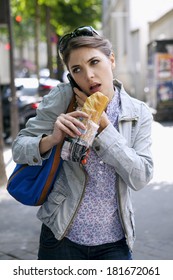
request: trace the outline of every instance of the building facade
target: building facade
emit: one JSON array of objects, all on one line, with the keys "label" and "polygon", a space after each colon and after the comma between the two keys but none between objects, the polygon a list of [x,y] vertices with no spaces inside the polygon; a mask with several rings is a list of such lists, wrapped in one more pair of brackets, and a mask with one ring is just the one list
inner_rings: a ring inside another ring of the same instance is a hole
[{"label": "building facade", "polygon": [[161,39],[173,39],[173,31],[172,27],[173,23],[173,2],[168,0],[157,2],[160,0],[137,0],[103,0],[102,3],[103,7],[102,20],[103,33],[112,43],[116,58],[116,62],[115,77],[122,81],[126,89],[131,95],[136,97],[139,99],[146,101],[148,69],[148,51],[147,46],[151,41]]}]

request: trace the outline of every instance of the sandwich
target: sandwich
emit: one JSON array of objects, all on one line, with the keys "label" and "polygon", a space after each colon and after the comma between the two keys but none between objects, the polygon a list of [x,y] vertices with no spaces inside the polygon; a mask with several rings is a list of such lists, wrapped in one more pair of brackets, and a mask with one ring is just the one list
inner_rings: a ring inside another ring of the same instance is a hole
[{"label": "sandwich", "polygon": [[106,108],[108,104],[109,100],[108,97],[101,93],[102,92],[97,91],[88,97],[87,98],[83,106],[82,111],[88,114],[89,115],[89,119],[95,123],[98,124],[101,116],[103,112]]}]

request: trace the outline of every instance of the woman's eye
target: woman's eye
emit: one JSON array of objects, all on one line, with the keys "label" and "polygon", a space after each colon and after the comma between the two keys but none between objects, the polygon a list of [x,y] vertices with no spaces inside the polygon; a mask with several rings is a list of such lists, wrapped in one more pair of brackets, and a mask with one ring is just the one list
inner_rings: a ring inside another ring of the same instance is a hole
[{"label": "woman's eye", "polygon": [[80,72],[80,68],[74,68],[72,72],[75,73],[79,73]]},{"label": "woman's eye", "polygon": [[96,64],[100,62],[99,61],[98,59],[95,59],[91,61],[92,64]]}]

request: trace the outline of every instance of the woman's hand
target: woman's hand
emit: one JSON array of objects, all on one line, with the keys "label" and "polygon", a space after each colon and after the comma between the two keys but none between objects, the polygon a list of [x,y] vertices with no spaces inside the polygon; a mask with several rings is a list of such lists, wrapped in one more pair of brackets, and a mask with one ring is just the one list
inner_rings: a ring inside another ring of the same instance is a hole
[{"label": "woman's hand", "polygon": [[107,114],[104,112],[106,111],[104,111],[101,116],[99,124],[99,128],[98,131],[99,133],[103,130],[109,125],[110,121],[108,118]]},{"label": "woman's hand", "polygon": [[75,88],[72,90],[74,90],[76,101],[79,107],[83,107],[85,100],[86,102],[87,96],[84,92],[83,92],[78,89],[79,88]]},{"label": "woman's hand", "polygon": [[85,130],[86,128],[84,124],[78,119],[81,118],[88,118],[87,114],[81,111],[75,111],[73,112],[59,115],[54,125],[53,133],[52,134],[42,138],[40,142],[40,153],[42,154],[46,152],[50,149],[55,145],[61,143],[64,139],[66,135],[73,137],[76,137],[81,135],[80,129]]},{"label": "woman's hand", "polygon": [[56,143],[56,144],[60,142],[64,139],[65,135],[71,136],[72,137],[76,137],[81,135],[80,129],[85,130],[85,125],[78,119],[81,118],[88,118],[88,115],[85,113],[81,111],[74,111],[74,112],[63,114],[60,115],[57,119],[55,123],[53,132],[52,137]]}]

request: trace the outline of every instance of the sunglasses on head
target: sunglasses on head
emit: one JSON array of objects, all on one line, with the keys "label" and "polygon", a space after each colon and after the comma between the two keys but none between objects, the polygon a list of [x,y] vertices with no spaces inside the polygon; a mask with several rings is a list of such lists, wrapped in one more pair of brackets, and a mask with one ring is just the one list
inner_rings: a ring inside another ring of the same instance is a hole
[{"label": "sunglasses on head", "polygon": [[59,50],[60,54],[62,54],[66,48],[68,44],[69,40],[71,40],[73,38],[83,36],[87,36],[91,37],[95,35],[99,36],[99,35],[95,29],[93,27],[89,26],[82,26],[80,27],[79,27],[72,32],[63,36],[60,40],[59,43]]}]

